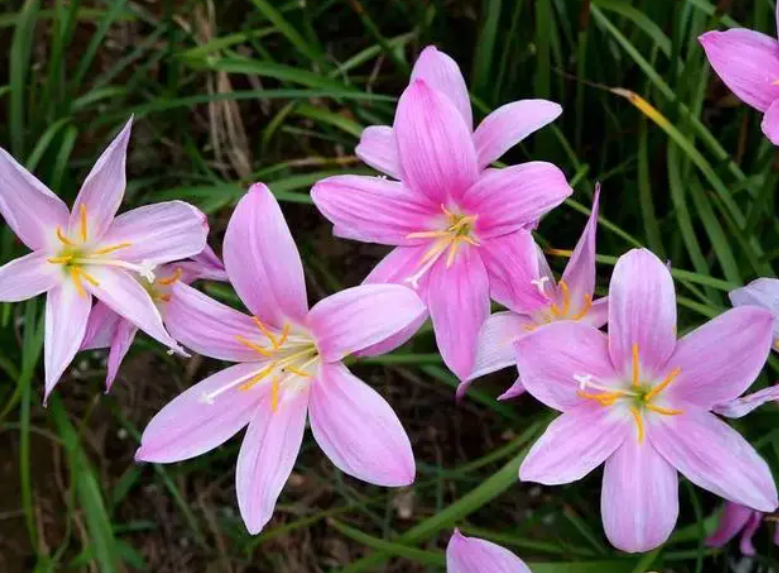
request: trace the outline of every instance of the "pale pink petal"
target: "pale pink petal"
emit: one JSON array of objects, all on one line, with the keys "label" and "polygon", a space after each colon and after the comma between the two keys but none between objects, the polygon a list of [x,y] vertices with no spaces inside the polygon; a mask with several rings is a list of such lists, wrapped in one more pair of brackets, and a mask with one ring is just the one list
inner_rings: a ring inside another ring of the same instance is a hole
[{"label": "pale pink petal", "polygon": [[455,373],[461,381],[466,380],[473,370],[476,353],[476,347],[479,332],[490,311],[488,276],[477,247],[462,247],[449,267],[442,257],[430,270],[430,279],[428,295],[429,310],[434,328],[438,348],[444,361],[451,371]]},{"label": "pale pink petal", "polygon": [[581,320],[581,322],[591,325],[597,328],[600,328],[608,323],[608,297],[604,297],[594,301],[591,308]]},{"label": "pale pink petal", "polygon": [[136,453],[135,460],[162,463],[174,462],[196,457],[221,445],[249,423],[261,398],[268,393],[269,386],[261,384],[253,387],[248,391],[241,389],[241,382],[249,379],[264,368],[259,364],[239,364],[218,372],[186,390],[165,406],[151,421],[143,432],[140,447]]},{"label": "pale pink petal", "polygon": [[92,304],[92,297],[86,292],[82,297],[77,290],[73,282],[68,280],[48,292],[46,304],[44,353],[45,379],[45,392],[44,403],[58,382],[64,371],[69,366],[80,347],[83,340]]},{"label": "pale pink petal", "polygon": [[469,379],[476,378],[515,365],[516,361],[515,357],[514,342],[529,332],[533,323],[529,317],[509,312],[497,312],[488,317],[482,326],[478,336],[475,364]]},{"label": "pale pink petal", "polygon": [[110,348],[107,363],[106,392],[109,392],[116,378],[119,368],[131,346],[138,330],[136,326],[126,320],[122,320],[117,326]]},{"label": "pale pink petal", "polygon": [[83,280],[83,287],[89,290],[96,297],[114,311],[159,342],[180,353],[183,352],[179,345],[166,331],[160,314],[147,290],[140,283],[136,278],[123,270],[104,266],[89,266],[86,271],[98,282],[97,286]]},{"label": "pale pink petal", "polygon": [[747,556],[754,556],[756,551],[752,541],[755,534],[762,524],[763,520],[763,514],[759,512],[754,512],[743,531],[739,545],[740,551]]},{"label": "pale pink petal", "polygon": [[394,127],[405,183],[414,190],[422,192],[436,204],[447,204],[452,200],[457,200],[478,178],[478,167],[470,131],[453,105],[447,98],[431,88],[422,80],[415,80],[404,92],[398,104]]},{"label": "pale pink petal", "polygon": [[349,354],[381,342],[394,335],[418,320],[425,311],[424,304],[416,293],[409,287],[389,284],[375,284],[358,286],[341,291],[320,301],[311,309],[306,324],[316,338],[320,354],[328,361],[337,361]]},{"label": "pale pink petal", "polygon": [[430,239],[410,238],[409,234],[433,230],[442,213],[440,205],[435,204],[424,195],[406,188],[403,184],[376,177],[345,175],[327,178],[317,183],[311,191],[313,201],[323,215],[337,226],[340,237],[369,242],[392,245],[409,245],[429,242]]},{"label": "pale pink petal", "polygon": [[250,317],[213,299],[191,287],[181,283],[176,283],[173,288],[170,301],[166,309],[165,323],[173,336],[185,346],[198,353],[214,358],[235,362],[254,362],[261,361],[263,357],[240,340],[243,339],[263,347],[269,342]]},{"label": "pale pink petal", "polygon": [[569,290],[571,304],[570,315],[576,315],[587,306],[587,299],[591,302],[594,297],[596,278],[596,236],[599,208],[600,185],[598,183],[593,200],[592,211],[584,230],[563,273],[562,278]]},{"label": "pale pink petal", "polygon": [[201,211],[189,204],[180,200],[143,206],[120,215],[112,223],[101,241],[101,246],[110,247],[130,242],[130,246],[119,249],[110,254],[109,257],[133,262],[147,261],[156,264],[161,264],[186,258],[198,254],[205,248],[208,231],[208,224],[205,216]]},{"label": "pale pink petal", "polygon": [[728,311],[703,325],[679,340],[676,350],[668,362],[668,368],[680,368],[680,373],[666,392],[669,398],[697,405],[706,409],[729,402],[739,397],[754,381],[762,369],[769,355],[772,342],[772,317],[768,311],[755,307],[739,307]]},{"label": "pale pink petal", "polygon": [[448,544],[446,552],[447,573],[532,573],[524,562],[507,549],[488,541],[476,538],[464,536],[456,529]]},{"label": "pale pink petal", "polygon": [[501,157],[508,150],[531,134],[555,120],[562,112],[562,108],[559,104],[545,100],[537,99],[516,101],[502,106],[488,115],[480,124],[474,133],[474,141],[480,167],[484,168]]},{"label": "pale pink petal", "polygon": [[395,334],[385,339],[381,342],[366,347],[356,352],[355,356],[378,356],[389,353],[402,346],[413,337],[427,320],[429,316],[426,310],[420,314],[418,318]]},{"label": "pale pink petal", "polygon": [[773,335],[775,339],[779,339],[779,279],[771,278],[760,278],[751,282],[746,286],[734,290],[729,293],[729,297],[731,302],[734,307],[745,306],[755,306],[764,308],[772,312],[774,318],[773,329]]},{"label": "pale pink petal", "polygon": [[73,207],[70,218],[70,234],[77,237],[81,232],[82,210],[86,212],[87,236],[90,240],[102,237],[109,228],[123,199],[126,185],[126,158],[132,123],[132,117],[98,159],[82,185]]},{"label": "pale pink petal", "polygon": [[516,231],[529,225],[563,202],[573,192],[562,171],[551,163],[536,161],[499,169],[488,170],[463,195],[461,205],[464,211],[478,216],[475,229],[479,239],[487,239]]},{"label": "pale pink petal", "polygon": [[85,335],[80,350],[90,350],[110,347],[119,322],[126,320],[99,300],[93,307],[90,314]]},{"label": "pale pink petal", "polygon": [[302,263],[298,251],[277,201],[266,185],[258,184],[252,186],[236,207],[228,224],[224,242],[223,257],[229,277],[238,295],[254,315],[270,325],[281,328],[289,318],[300,324],[304,322],[308,309],[306,290]]},{"label": "pale pink petal", "polygon": [[725,499],[765,512],[774,511],[777,507],[777,492],[769,467],[752,446],[741,435],[710,413],[690,407],[680,416],[653,416],[651,426],[647,434],[651,442],[664,458],[693,483]]},{"label": "pale pink petal", "polygon": [[359,143],[355,150],[355,154],[364,162],[378,171],[399,180],[402,179],[402,175],[394,133],[390,126],[370,126],[362,131]]},{"label": "pale pink petal", "polygon": [[183,261],[176,263],[176,267],[181,268],[184,274],[182,278],[188,284],[196,280],[201,279],[224,282],[229,281],[226,271],[222,262],[210,246],[206,245],[203,251],[197,255],[191,256],[189,260]]},{"label": "pale pink petal", "polygon": [[632,429],[632,420],[627,412],[616,408],[606,408],[590,401],[570,409],[552,422],[544,433],[531,448],[520,467],[520,480],[536,482],[546,485],[558,485],[572,482],[581,479],[601,464],[619,448],[630,434]]},{"label": "pale pink petal", "polygon": [[0,267],[0,302],[17,302],[29,299],[52,289],[67,279],[61,265],[53,264],[48,262],[46,252],[34,252],[13,260]]},{"label": "pale pink petal", "polygon": [[640,442],[632,436],[623,443],[605,463],[601,501],[601,511],[605,532],[612,545],[623,551],[631,553],[650,551],[664,543],[673,531],[679,512],[678,474],[676,470],[646,441]]},{"label": "pale pink petal", "polygon": [[389,404],[374,390],[352,374],[341,363],[322,365],[320,377],[312,384],[310,411],[311,428],[316,441],[331,461],[344,473],[373,484],[390,487],[409,486],[415,479],[415,462],[409,439],[397,416]]},{"label": "pale pink petal", "polygon": [[549,300],[538,288],[537,281],[540,277],[537,254],[537,246],[530,232],[523,230],[499,237],[494,237],[485,242],[478,248],[489,277],[490,298],[519,314],[528,314],[549,304]]},{"label": "pale pink petal", "polygon": [[768,402],[779,402],[779,384],[767,388],[762,390],[728,402],[714,406],[713,411],[722,416],[730,418],[740,418],[748,414],[757,408]]},{"label": "pale pink petal", "polygon": [[34,250],[55,246],[57,242],[55,231],[58,226],[66,231],[70,213],[64,202],[60,199],[33,175],[22,166],[8,153],[0,147],[0,213],[8,225],[25,245]]},{"label": "pale pink petal", "polygon": [[765,136],[775,145],[779,145],[779,100],[775,100],[766,111],[761,123],[761,128]]},{"label": "pale pink petal", "polygon": [[755,513],[759,513],[747,507],[731,502],[726,502],[722,513],[720,517],[717,530],[705,540],[706,545],[710,547],[721,547],[725,545],[738,535],[745,527]]},{"label": "pale pink petal", "polygon": [[236,488],[241,515],[250,534],[258,534],[272,518],[277,500],[295,464],[303,439],[309,400],[309,388],[305,387],[298,392],[288,392],[282,394],[275,409],[272,400],[267,394],[257,407],[243,441],[238,458],[236,473]]},{"label": "pale pink petal", "polygon": [[616,371],[630,380],[633,364],[633,346],[637,346],[641,375],[647,379],[652,379],[659,374],[676,347],[676,301],[673,280],[667,267],[652,253],[645,249],[634,249],[619,258],[612,275],[609,292],[609,351]]},{"label": "pale pink petal", "polygon": [[602,385],[617,386],[619,381],[609,359],[607,337],[594,327],[576,322],[562,321],[542,327],[515,342],[517,365],[524,386],[534,397],[548,406],[561,411],[566,411],[582,403],[582,399],[576,394],[580,387],[580,381],[588,379]]},{"label": "pale pink petal", "polygon": [[723,32],[709,31],[698,38],[713,69],[722,80],[741,100],[764,113],[779,96],[779,85],[775,84],[779,74],[779,44],[775,39],[756,31],[744,29],[731,29]]},{"label": "pale pink petal", "polygon": [[517,377],[513,384],[503,393],[498,397],[498,401],[503,401],[513,399],[518,397],[526,393],[527,391],[523,383],[522,382],[521,377]]},{"label": "pale pink petal", "polygon": [[413,68],[411,75],[411,81],[419,79],[423,80],[432,88],[446,96],[457,109],[469,130],[473,129],[473,119],[469,93],[465,81],[458,65],[451,57],[432,46],[428,46],[422,51]]}]

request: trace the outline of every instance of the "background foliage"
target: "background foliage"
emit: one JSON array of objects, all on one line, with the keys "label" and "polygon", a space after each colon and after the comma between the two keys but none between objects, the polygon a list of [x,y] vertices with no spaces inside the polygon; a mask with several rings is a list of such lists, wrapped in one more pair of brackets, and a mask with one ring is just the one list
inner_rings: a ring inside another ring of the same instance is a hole
[{"label": "background foliage", "polygon": [[[217,251],[230,209],[250,181],[265,180],[282,202],[302,251],[312,298],[359,283],[385,249],[332,239],[330,226],[314,210],[307,192],[314,181],[332,173],[367,172],[352,153],[363,126],[389,122],[418,50],[433,42],[460,62],[470,82],[474,104],[481,114],[514,99],[541,97],[563,103],[563,117],[506,156],[507,164],[534,158],[554,161],[568,174],[576,194],[542,223],[537,238],[546,248],[571,249],[584,224],[596,179],[602,182],[599,285],[604,292],[616,255],[642,244],[673,263],[683,332],[727,307],[726,291],[758,276],[776,276],[772,265],[779,254],[779,222],[775,213],[776,152],[759,130],[759,118],[712,76],[696,37],[708,29],[742,26],[775,33],[772,0],[481,0],[216,0],[0,1],[0,115],[0,143],[69,202],[108,137],[133,113],[136,121],[129,160],[128,205],[178,198],[192,202],[209,214]],[[183,363],[145,339],[133,349],[110,395],[103,395],[104,357],[99,353],[81,354],[46,409],[42,409],[42,300],[0,307],[0,566],[3,571],[334,571],[442,572],[442,545],[453,527],[500,542],[526,558],[536,573],[679,571],[736,571],[737,548],[707,549],[702,540],[714,524],[719,501],[684,482],[678,530],[666,545],[644,556],[626,556],[609,548],[599,524],[600,472],[573,486],[549,489],[517,482],[517,469],[526,449],[551,416],[527,398],[505,405],[493,399],[513,378],[508,372],[480,383],[461,407],[453,402],[454,379],[443,369],[428,330],[399,352],[354,366],[391,401],[412,436],[420,470],[416,487],[402,492],[374,488],[340,475],[308,440],[273,521],[259,537],[248,536],[237,514],[232,475],[238,440],[196,460],[171,466],[136,465],[133,461],[139,431],[166,401],[219,366],[199,357]],[[736,424],[779,470],[779,412],[772,405]],[[777,570],[767,527],[757,540],[761,556],[738,571]],[[5,225],[0,232],[0,262],[24,252]],[[224,286],[206,285],[208,293],[236,304],[235,295]],[[767,385],[778,365],[773,358],[758,385]],[[559,270],[565,255],[552,250]]]}]

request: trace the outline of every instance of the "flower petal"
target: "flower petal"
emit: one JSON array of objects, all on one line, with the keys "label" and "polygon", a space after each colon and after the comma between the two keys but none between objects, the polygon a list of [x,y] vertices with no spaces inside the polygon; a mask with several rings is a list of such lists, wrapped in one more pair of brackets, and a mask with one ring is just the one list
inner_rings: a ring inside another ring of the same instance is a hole
[{"label": "flower petal", "polygon": [[[238,364],[223,370],[190,387],[165,406],[151,421],[143,432],[140,447],[136,453],[135,460],[159,463],[169,463],[196,457],[217,447],[233,436],[250,422],[262,397],[267,394],[269,387],[262,384],[255,386],[249,391],[242,390],[239,382],[249,379],[264,367],[259,364]],[[221,390],[219,394],[211,399],[207,397]]]},{"label": "flower petal", "polygon": [[617,385],[617,377],[609,358],[607,337],[594,327],[576,322],[562,321],[544,326],[517,341],[515,345],[517,365],[523,383],[527,390],[537,399],[548,406],[561,411],[566,411],[582,403],[582,399],[576,394],[580,387],[580,380],[589,377],[595,382],[602,385]]},{"label": "flower petal", "polygon": [[667,267],[652,253],[645,249],[634,249],[619,258],[612,275],[609,292],[609,350],[614,368],[628,380],[632,374],[633,346],[637,344],[642,374],[646,379],[652,379],[659,374],[676,347],[676,301],[673,281]]},{"label": "flower petal", "polygon": [[513,384],[503,393],[498,397],[498,401],[503,401],[513,399],[525,394],[527,390],[522,382],[521,377],[517,377]]},{"label": "flower petal", "polygon": [[376,177],[347,175],[327,178],[317,183],[311,191],[312,199],[322,214],[337,226],[341,237],[367,242],[394,245],[413,245],[430,239],[408,238],[411,233],[431,230],[441,215],[440,207],[421,194],[406,188],[403,184]]},{"label": "flower petal", "polygon": [[189,260],[183,261],[176,263],[176,267],[181,268],[184,274],[182,280],[188,284],[196,280],[201,279],[224,282],[228,282],[229,278],[222,262],[210,246],[206,245],[204,249],[200,253],[190,257]]},{"label": "flower petal", "polygon": [[206,239],[208,232],[208,224],[205,216],[201,211],[189,204],[180,200],[143,206],[120,215],[112,222],[101,243],[107,247],[115,246],[124,243],[132,243],[128,247],[117,250],[111,256],[118,259],[134,262],[146,261],[156,264],[161,264],[188,258],[202,252],[206,245]]},{"label": "flower petal", "polygon": [[526,564],[507,549],[488,541],[476,538],[464,536],[456,529],[448,544],[446,552],[447,573],[532,573]]},{"label": "flower petal", "polygon": [[247,194],[238,203],[228,224],[224,242],[223,257],[228,274],[236,292],[252,313],[263,321],[278,328],[282,327],[288,318],[300,324],[304,323],[308,310],[307,297],[302,263],[298,251],[277,201],[266,185],[258,183],[252,186]]},{"label": "flower petal", "polygon": [[756,512],[748,507],[731,502],[726,502],[722,513],[720,517],[717,530],[705,540],[705,544],[709,547],[721,547],[725,545],[738,535],[746,526]]},{"label": "flower petal", "polygon": [[107,365],[106,392],[109,392],[116,378],[119,368],[131,346],[138,331],[137,327],[125,320],[121,320],[118,324],[110,347]]},{"label": "flower petal", "polygon": [[474,379],[516,364],[514,342],[529,332],[529,327],[534,324],[529,317],[509,312],[497,312],[488,317],[482,326],[478,336],[476,356],[474,367],[469,379]]},{"label": "flower petal", "polygon": [[779,402],[779,384],[748,395],[713,407],[713,411],[722,416],[730,418],[741,418],[767,402]]},{"label": "flower petal", "polygon": [[510,233],[529,225],[563,202],[573,192],[561,170],[551,163],[536,161],[499,169],[489,169],[463,194],[462,205],[464,211],[478,215],[475,231],[481,240]]},{"label": "flower petal", "polygon": [[775,84],[779,74],[779,44],[775,39],[756,31],[744,29],[733,29],[723,32],[711,31],[700,36],[699,40],[713,69],[726,85],[743,101],[761,111],[765,112],[774,101],[779,98],[779,86]]},{"label": "flower petal", "polygon": [[235,362],[258,362],[264,359],[259,353],[240,341],[240,337],[264,347],[268,342],[250,317],[213,299],[191,287],[182,283],[176,283],[173,288],[170,302],[167,304],[165,322],[172,335],[185,346],[200,354],[214,358]]},{"label": "flower petal", "polygon": [[680,416],[653,416],[651,426],[647,434],[651,442],[664,458],[693,483],[725,499],[765,512],[774,511],[777,507],[777,492],[769,467],[751,445],[741,435],[710,413],[690,407]]},{"label": "flower petal", "polygon": [[399,332],[413,323],[425,312],[424,304],[413,290],[405,286],[386,284],[360,286],[346,289],[324,299],[313,307],[308,317],[307,325],[316,338],[320,354],[328,361],[337,361],[349,354],[378,343]]},{"label": "flower petal", "polygon": [[650,443],[630,438],[625,440],[612,456],[605,463],[601,501],[601,510],[605,532],[611,544],[623,551],[632,553],[649,551],[663,544],[673,531],[679,512],[678,478],[676,469],[659,454]]},{"label": "flower petal", "polygon": [[398,180],[402,179],[402,173],[393,129],[389,126],[369,126],[362,131],[360,141],[355,150],[355,154],[364,162],[373,168]]},{"label": "flower petal", "polygon": [[462,381],[467,379],[473,370],[479,331],[489,315],[490,309],[488,275],[476,247],[466,246],[459,251],[450,267],[441,258],[431,269],[428,296],[429,310],[434,328],[438,348],[445,363]]},{"label": "flower petal", "polygon": [[62,266],[49,263],[45,252],[37,251],[15,259],[0,267],[0,302],[18,302],[32,298],[52,289],[64,281]]},{"label": "flower petal", "polygon": [[33,250],[42,249],[52,246],[57,242],[55,231],[58,226],[65,230],[68,224],[69,212],[65,203],[22,166],[8,153],[0,147],[0,213],[8,225],[24,244]]},{"label": "flower petal", "polygon": [[775,100],[766,111],[761,123],[761,128],[765,136],[775,145],[779,145],[779,100]]},{"label": "flower petal", "polygon": [[591,213],[583,232],[563,273],[562,279],[568,287],[571,304],[570,315],[576,315],[587,306],[587,298],[591,303],[594,296],[596,277],[596,236],[599,208],[600,185],[598,184],[594,195]]},{"label": "flower petal", "polygon": [[236,488],[240,511],[249,533],[254,535],[259,533],[271,519],[279,496],[294,467],[303,439],[309,400],[309,389],[305,386],[300,392],[283,394],[277,406],[273,407],[271,398],[266,395],[256,409],[243,441],[239,454],[236,473]]},{"label": "flower petal", "polygon": [[520,468],[520,480],[536,482],[546,485],[558,485],[572,482],[582,478],[601,464],[619,448],[631,432],[631,422],[622,410],[615,408],[603,407],[593,402],[585,402],[569,410],[553,421],[542,436],[537,440],[528,453]]},{"label": "flower petal", "polygon": [[730,292],[729,296],[731,303],[734,307],[747,306],[755,306],[767,309],[771,312],[774,318],[773,329],[773,335],[775,339],[779,339],[779,279],[771,278],[760,278],[751,282],[745,286]]},{"label": "flower petal", "polygon": [[110,347],[119,323],[126,320],[99,300],[93,307],[90,313],[86,331],[80,350],[83,351]]},{"label": "flower petal", "polygon": [[539,278],[539,270],[537,253],[538,248],[530,232],[521,229],[513,233],[499,237],[494,237],[481,244],[480,253],[489,277],[490,298],[519,314],[528,314],[550,303],[549,299],[541,293],[535,283]]},{"label": "flower petal", "polygon": [[75,201],[70,217],[70,233],[75,236],[81,233],[82,210],[86,211],[86,232],[88,239],[101,238],[109,228],[123,199],[126,186],[126,155],[131,132],[132,117],[125,125],[121,132],[117,135],[101,155],[86,178]]},{"label": "flower petal", "polygon": [[491,113],[480,123],[473,136],[478,158],[479,165],[482,169],[497,160],[511,148],[531,134],[555,120],[563,111],[560,105],[550,101],[538,99],[517,101],[503,105]]},{"label": "flower petal", "polygon": [[469,130],[473,130],[473,119],[470,98],[466,83],[458,65],[451,57],[432,46],[428,46],[421,53],[412,70],[411,81],[420,79],[425,81],[430,87],[444,95],[456,107]]},{"label": "flower petal", "polygon": [[88,267],[89,274],[98,282],[97,286],[85,281],[83,286],[114,311],[156,340],[177,352],[184,353],[179,345],[166,331],[159,312],[147,290],[132,276],[123,270],[101,266]]},{"label": "flower petal", "polygon": [[736,399],[753,383],[762,369],[769,355],[772,342],[772,317],[768,311],[755,307],[739,307],[728,311],[691,332],[678,342],[676,350],[668,362],[668,368],[680,368],[680,374],[666,392],[669,398],[693,404],[706,409]]},{"label": "flower petal", "polygon": [[341,363],[322,365],[320,377],[312,385],[310,412],[311,429],[318,444],[334,464],[345,473],[372,484],[390,487],[408,486],[415,480],[415,463],[409,439],[392,407],[374,390],[354,375]]},{"label": "flower petal", "polygon": [[478,167],[470,131],[457,110],[447,98],[428,86],[423,80],[415,80],[404,92],[398,104],[394,127],[405,183],[414,190],[422,192],[436,204],[446,204],[459,198],[477,179]]},{"label": "flower petal", "polygon": [[46,304],[44,354],[45,378],[45,391],[44,404],[65,370],[69,366],[79,349],[83,340],[92,304],[92,297],[87,293],[81,297],[72,281],[64,281],[61,285],[52,289],[48,292]]}]

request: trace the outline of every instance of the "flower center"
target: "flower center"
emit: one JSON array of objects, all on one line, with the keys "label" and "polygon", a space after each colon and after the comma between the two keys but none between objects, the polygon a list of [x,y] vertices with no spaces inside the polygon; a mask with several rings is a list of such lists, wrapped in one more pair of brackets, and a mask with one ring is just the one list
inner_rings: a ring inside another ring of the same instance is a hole
[{"label": "flower center", "polygon": [[162,278],[156,278],[152,283],[145,280],[139,281],[143,288],[147,291],[154,302],[157,303],[161,302],[168,303],[171,299],[171,287],[182,278],[183,272],[180,267],[176,267],[172,275]]},{"label": "flower center", "polygon": [[305,331],[293,333],[290,324],[285,324],[281,331],[274,331],[257,318],[253,317],[254,322],[267,342],[263,344],[257,343],[242,335],[238,335],[234,338],[241,344],[257,353],[259,358],[264,364],[263,368],[256,372],[232,381],[212,392],[203,394],[201,401],[212,405],[214,399],[229,389],[237,387],[242,391],[248,391],[259,384],[269,381],[271,386],[271,408],[274,413],[278,410],[284,393],[293,393],[299,390],[312,379],[320,360],[319,353],[315,340]]},{"label": "flower center", "polygon": [[572,298],[569,287],[565,280],[560,280],[558,287],[559,291],[558,302],[551,302],[551,297],[546,292],[546,284],[550,281],[549,277],[542,277],[531,281],[538,289],[542,295],[550,299],[549,305],[534,313],[533,319],[535,324],[528,324],[524,326],[525,330],[532,331],[541,326],[557,321],[565,320],[572,321],[578,321],[584,318],[592,307],[592,296],[584,293],[581,305],[576,312],[573,312]]},{"label": "flower center", "polygon": [[640,369],[639,347],[636,343],[632,347],[632,374],[629,387],[618,389],[594,382],[592,375],[581,375],[575,374],[574,378],[579,384],[578,396],[588,400],[594,400],[604,407],[608,407],[618,403],[626,404],[637,426],[639,442],[644,442],[645,428],[643,416],[646,410],[665,416],[673,416],[683,414],[682,410],[667,408],[654,403],[655,399],[668,387],[681,372],[681,368],[675,368],[669,372],[663,380],[656,385],[648,384],[642,380]]},{"label": "flower center", "polygon": [[96,287],[100,284],[85,268],[99,265],[121,267],[137,273],[150,283],[154,282],[153,265],[145,262],[137,264],[115,259],[110,256],[116,252],[132,246],[131,242],[124,242],[108,246],[102,246],[96,249],[89,245],[88,241],[87,208],[82,204],[79,212],[80,218],[77,238],[67,236],[59,226],[56,230],[56,235],[62,246],[59,252],[54,256],[46,259],[50,264],[61,265],[65,273],[69,275],[75,286],[79,296],[86,297],[86,292],[84,286],[84,281]]},{"label": "flower center", "polygon": [[420,268],[418,272],[406,279],[414,288],[418,288],[418,281],[447,250],[446,268],[449,268],[453,263],[462,243],[476,247],[480,245],[473,233],[477,215],[469,215],[452,211],[445,206],[441,205],[442,211],[446,218],[446,227],[441,230],[410,233],[406,237],[412,239],[434,239],[433,243],[420,261]]}]

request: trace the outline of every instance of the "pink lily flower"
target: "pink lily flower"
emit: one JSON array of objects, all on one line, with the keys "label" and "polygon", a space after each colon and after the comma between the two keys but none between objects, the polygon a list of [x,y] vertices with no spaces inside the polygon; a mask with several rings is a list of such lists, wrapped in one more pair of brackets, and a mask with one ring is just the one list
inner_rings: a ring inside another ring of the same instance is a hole
[{"label": "pink lily flower", "polygon": [[[608,298],[594,300],[596,277],[596,235],[599,205],[600,186],[596,186],[591,215],[558,284],[543,254],[539,249],[537,273],[532,281],[547,301],[544,305],[533,308],[528,312],[503,311],[492,314],[485,322],[479,334],[474,368],[468,380],[460,384],[457,391],[458,398],[462,397],[475,379],[488,374],[516,364],[514,343],[522,337],[548,324],[560,321],[578,321],[599,328],[606,324],[608,315]],[[499,399],[503,400],[516,397],[526,392],[520,379],[515,382]]]},{"label": "pink lily flower", "polygon": [[520,468],[520,479],[554,486],[579,480],[605,461],[601,506],[606,535],[614,546],[629,552],[647,551],[662,544],[672,532],[678,516],[678,471],[695,484],[733,502],[767,513],[777,508],[777,491],[768,465],[745,439],[710,411],[737,398],[754,382],[770,352],[772,318],[766,310],[754,307],[733,308],[676,341],[676,295],[669,270],[653,253],[636,248],[620,258],[614,270],[609,291],[609,336],[589,325],[570,321],[550,324],[516,341],[518,367],[527,391],[540,401],[562,413],[534,445]]},{"label": "pink lily flower", "polygon": [[699,40],[713,69],[727,86],[744,102],[764,114],[761,127],[763,132],[775,145],[779,145],[779,42],[774,38],[757,31],[746,29],[731,29],[723,32],[711,31],[700,36]]},{"label": "pink lily flower", "polygon": [[[110,391],[120,366],[133,342],[138,331],[138,327],[115,312],[102,302],[98,302],[92,309],[80,350],[88,350],[109,348],[106,382],[106,393]],[[203,252],[187,260],[160,266],[155,272],[155,280],[150,283],[145,279],[139,279],[140,283],[148,292],[157,308],[164,323],[168,304],[171,300],[173,284],[180,281],[187,285],[199,279],[204,279],[228,282],[227,275],[221,262],[211,248],[207,246]]]},{"label": "pink lily flower", "polygon": [[151,298],[136,277],[154,281],[153,269],[156,265],[188,257],[203,250],[208,230],[205,216],[191,205],[175,201],[142,207],[116,216],[124,194],[126,183],[125,166],[131,119],[99,158],[84,182],[71,212],[57,196],[13,159],[5,150],[0,149],[0,212],[17,237],[34,252],[0,267],[0,302],[19,302],[47,292],[44,357],[45,371],[45,396],[49,395],[79,349],[85,334],[93,296],[158,341],[181,353],[180,347],[164,328],[161,317]]},{"label": "pink lily flower", "polygon": [[374,484],[394,487],[410,485],[415,479],[415,464],[409,440],[392,408],[378,393],[352,374],[341,361],[349,354],[379,342],[408,326],[424,311],[424,305],[412,289],[398,285],[367,285],[344,290],[323,300],[309,310],[302,263],[279,206],[267,186],[255,184],[237,206],[227,227],[223,255],[227,272],[236,292],[254,316],[236,311],[177,281],[167,312],[167,323],[174,337],[199,354],[239,363],[211,376],[181,394],[154,417],[144,432],[136,460],[166,463],[192,458],[213,449],[248,425],[238,459],[236,485],[240,510],[249,532],[256,535],[270,519],[278,497],[299,453],[308,414],[315,441],[342,472]]},{"label": "pink lily flower", "polygon": [[508,550],[494,543],[477,538],[464,536],[456,528],[450,540],[446,551],[447,573],[532,573],[525,563]]},{"label": "pink lily flower", "polygon": [[[332,177],[316,183],[311,196],[322,214],[334,223],[335,236],[397,247],[366,277],[365,284],[399,283],[413,286],[427,304],[443,361],[464,381],[473,370],[477,333],[489,314],[490,297],[512,309],[528,309],[547,301],[530,281],[536,264],[536,246],[527,228],[573,193],[562,171],[550,163],[532,162],[501,169],[487,168],[520,140],[557,118],[562,111],[559,105],[545,100],[523,100],[504,105],[486,118],[474,132],[468,89],[455,61],[430,46],[424,50],[412,70],[412,81],[400,98],[393,126],[371,126],[364,131],[356,151],[363,161],[392,178],[347,175]],[[423,316],[401,334],[366,352],[385,352],[407,341],[427,318]]]},{"label": "pink lily flower", "polygon": [[[727,502],[725,506],[716,531],[706,539],[706,545],[710,547],[723,547],[741,532],[741,537],[739,546],[741,553],[747,556],[754,556],[756,552],[752,539],[765,518],[765,514],[735,503]],[[774,543],[779,546],[779,527],[776,527],[774,535]]]}]

